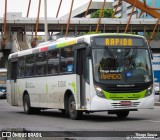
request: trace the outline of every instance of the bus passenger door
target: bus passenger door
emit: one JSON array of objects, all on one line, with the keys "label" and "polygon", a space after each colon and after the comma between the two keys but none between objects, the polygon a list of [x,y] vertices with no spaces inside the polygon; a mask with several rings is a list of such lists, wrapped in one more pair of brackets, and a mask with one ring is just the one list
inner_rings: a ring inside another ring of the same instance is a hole
[{"label": "bus passenger door", "polygon": [[17,61],[13,61],[12,63],[11,61],[11,78],[10,82],[11,86],[11,105],[16,105],[14,106],[18,105],[18,101],[17,88]]},{"label": "bus passenger door", "polygon": [[77,52],[77,56],[76,69],[76,73],[77,73],[79,77],[79,80],[80,84],[79,82],[80,88],[79,86],[80,94],[80,98],[79,96],[80,100],[80,108],[86,108],[87,106],[86,97],[86,93],[89,93],[89,91],[86,91],[90,89],[85,87],[87,87],[86,83],[87,85],[86,81],[87,69],[86,63],[87,65],[86,61],[87,62],[86,52],[86,48],[82,48],[84,49],[78,49]]}]

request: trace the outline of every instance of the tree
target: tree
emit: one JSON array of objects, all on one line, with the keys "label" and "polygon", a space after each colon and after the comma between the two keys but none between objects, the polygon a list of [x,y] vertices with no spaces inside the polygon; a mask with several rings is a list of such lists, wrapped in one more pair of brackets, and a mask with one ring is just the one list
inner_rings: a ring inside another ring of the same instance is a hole
[{"label": "tree", "polygon": [[[111,18],[113,13],[114,13],[113,9],[104,9],[103,12],[102,18]],[[91,14],[91,18],[99,18],[101,10],[97,10],[97,11]]]},{"label": "tree", "polygon": [[[114,13],[113,9],[104,9],[103,12],[102,18],[111,18],[113,13]],[[93,13],[92,13],[90,17],[93,18],[99,18],[101,10],[102,9],[98,10]],[[90,31],[92,32],[81,32],[80,35],[84,35],[97,34],[95,31]],[[101,33],[101,31],[100,31],[97,33]]]}]

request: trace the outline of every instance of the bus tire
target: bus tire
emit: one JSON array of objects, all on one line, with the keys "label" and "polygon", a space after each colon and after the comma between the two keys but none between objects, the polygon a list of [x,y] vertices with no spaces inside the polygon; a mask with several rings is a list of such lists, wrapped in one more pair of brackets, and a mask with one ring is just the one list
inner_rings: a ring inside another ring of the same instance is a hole
[{"label": "bus tire", "polygon": [[129,111],[120,111],[116,113],[117,117],[120,118],[125,118],[129,115]]},{"label": "bus tire", "polygon": [[25,94],[24,96],[23,103],[24,111],[26,114],[30,114],[33,113],[33,108],[31,108],[30,103],[30,99],[28,94]]},{"label": "bus tire", "polygon": [[65,115],[65,109],[58,109],[63,113],[61,114]]},{"label": "bus tire", "polygon": [[83,112],[78,110],[76,110],[76,105],[75,100],[73,95],[72,94],[69,98],[68,103],[68,109],[69,117],[74,120],[80,119],[82,116]]},{"label": "bus tire", "polygon": [[32,108],[32,113],[36,114],[40,114],[41,110],[41,108]]}]

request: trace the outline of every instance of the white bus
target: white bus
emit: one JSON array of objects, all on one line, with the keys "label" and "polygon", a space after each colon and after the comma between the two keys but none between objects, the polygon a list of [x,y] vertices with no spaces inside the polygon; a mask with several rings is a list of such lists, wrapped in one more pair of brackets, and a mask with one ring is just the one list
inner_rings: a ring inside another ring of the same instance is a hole
[{"label": "white bus", "polygon": [[35,48],[22,51],[15,53],[9,55],[9,62],[7,86],[7,99],[10,104],[16,106],[24,106],[24,113],[31,113],[38,112],[43,109],[59,109],[72,119],[80,119],[84,111],[85,112],[90,113],[100,111],[108,111],[109,114],[115,114],[119,117],[127,117],[130,111],[136,111],[142,108],[154,108],[153,77],[151,63],[151,53],[146,40],[144,37],[136,35],[120,34],[97,34],[93,35],[88,35],[75,38],[60,40],[62,41],[52,42],[48,43]]}]

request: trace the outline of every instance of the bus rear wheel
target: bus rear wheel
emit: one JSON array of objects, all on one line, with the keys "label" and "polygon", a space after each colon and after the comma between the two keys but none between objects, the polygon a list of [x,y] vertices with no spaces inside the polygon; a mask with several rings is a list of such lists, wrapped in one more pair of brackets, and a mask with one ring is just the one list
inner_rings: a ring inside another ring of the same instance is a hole
[{"label": "bus rear wheel", "polygon": [[82,116],[83,112],[78,110],[76,110],[76,103],[73,95],[72,94],[69,98],[68,103],[68,109],[69,117],[74,120],[80,119]]},{"label": "bus rear wheel", "polygon": [[125,118],[129,115],[129,111],[120,111],[116,113],[117,117],[120,118]]},{"label": "bus rear wheel", "polygon": [[25,94],[24,96],[23,103],[24,111],[26,114],[30,114],[34,111],[33,110],[30,105],[30,99],[28,94]]}]

